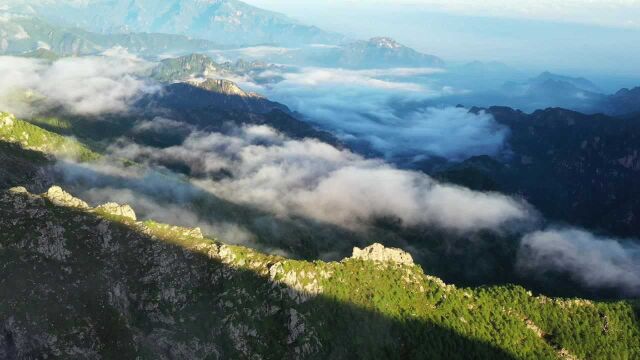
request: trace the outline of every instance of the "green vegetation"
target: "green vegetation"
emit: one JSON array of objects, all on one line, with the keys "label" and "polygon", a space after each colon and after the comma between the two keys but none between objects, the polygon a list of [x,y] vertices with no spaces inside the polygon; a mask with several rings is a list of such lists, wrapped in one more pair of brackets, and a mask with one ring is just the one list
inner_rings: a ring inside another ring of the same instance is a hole
[{"label": "green vegetation", "polygon": [[[519,286],[460,288],[444,284],[440,279],[424,274],[420,266],[356,259],[333,262],[289,260],[240,246],[229,246],[203,237],[199,230],[177,227],[151,221],[139,222],[103,211],[56,206],[44,197],[17,190],[0,194],[0,228],[5,235],[0,241],[0,258],[5,276],[0,281],[0,319],[12,316],[10,338],[18,354],[52,354],[62,358],[122,356],[148,358],[167,356],[178,358],[280,358],[515,359],[632,359],[640,357],[640,328],[637,316],[639,304],[627,301],[603,302],[535,296]],[[33,339],[56,337],[55,343],[40,343]]]},{"label": "green vegetation", "polygon": [[90,161],[98,159],[100,155],[87,147],[87,146],[72,138],[62,136],[16,118],[12,115],[5,113],[0,113],[0,140],[7,142],[20,144],[23,148],[61,157],[67,157],[82,161]]}]

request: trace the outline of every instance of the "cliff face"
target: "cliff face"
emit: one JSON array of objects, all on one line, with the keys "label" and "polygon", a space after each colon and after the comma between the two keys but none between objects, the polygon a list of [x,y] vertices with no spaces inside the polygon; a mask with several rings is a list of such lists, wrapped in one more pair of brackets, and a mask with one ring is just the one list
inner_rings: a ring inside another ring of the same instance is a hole
[{"label": "cliff face", "polygon": [[132,209],[113,203],[95,209],[56,186],[42,195],[31,194],[24,188],[13,188],[0,194],[0,261],[3,275],[0,280],[0,359],[48,358],[222,358],[380,358],[466,358],[470,353],[479,358],[555,358],[569,356],[603,358],[622,353],[638,357],[639,331],[631,303],[622,302],[613,304],[558,300],[535,296],[518,287],[460,289],[424,274],[407,253],[377,245],[353,252],[355,257],[332,263],[295,261],[205,239],[199,229],[188,229],[151,222],[138,222]]}]

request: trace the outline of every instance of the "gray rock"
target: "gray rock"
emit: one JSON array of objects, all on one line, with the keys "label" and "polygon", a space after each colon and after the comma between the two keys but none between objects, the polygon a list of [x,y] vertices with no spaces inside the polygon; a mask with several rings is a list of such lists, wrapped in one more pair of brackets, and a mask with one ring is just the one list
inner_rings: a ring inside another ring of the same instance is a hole
[{"label": "gray rock", "polygon": [[363,249],[354,247],[351,259],[356,259],[373,261],[384,262],[389,262],[413,266],[414,264],[412,257],[410,254],[400,249],[394,248],[387,248],[378,243],[376,243]]},{"label": "gray rock", "polygon": [[105,212],[109,214],[124,217],[136,221],[137,219],[135,212],[129,205],[122,205],[112,202],[107,203],[97,207],[96,210],[100,210]]},{"label": "gray rock", "polygon": [[74,197],[70,194],[66,192],[58,186],[53,186],[43,195],[54,204],[59,206],[79,208],[82,209],[89,209],[89,205],[85,202],[80,199]]},{"label": "gray rock", "polygon": [[7,113],[0,113],[0,128],[3,127],[10,127],[14,125],[15,117],[14,115]]}]

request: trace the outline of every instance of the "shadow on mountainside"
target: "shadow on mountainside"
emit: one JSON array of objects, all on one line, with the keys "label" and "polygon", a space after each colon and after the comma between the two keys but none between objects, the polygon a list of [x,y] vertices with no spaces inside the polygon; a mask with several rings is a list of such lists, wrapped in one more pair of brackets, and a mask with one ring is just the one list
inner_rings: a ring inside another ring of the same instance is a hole
[{"label": "shadow on mountainside", "polygon": [[[0,280],[0,358],[136,358],[254,358],[258,355],[267,359],[304,358],[367,359],[371,358],[422,359],[513,359],[512,355],[496,347],[426,320],[399,313],[392,317],[381,313],[375,299],[386,289],[345,289],[345,291],[370,291],[371,300],[366,308],[300,289],[275,280],[272,274],[282,266],[292,266],[279,257],[252,254],[191,236],[188,231],[142,225],[125,219],[56,206],[41,197],[25,193],[5,192],[0,200],[0,231],[0,260],[3,275]],[[391,309],[402,305],[390,303]]]},{"label": "shadow on mountainside", "polygon": [[[24,184],[38,185],[40,175],[42,175],[42,169],[53,162],[41,152],[24,149],[21,145],[7,142],[0,140],[0,191],[8,188]],[[44,189],[38,186],[39,191]]]}]

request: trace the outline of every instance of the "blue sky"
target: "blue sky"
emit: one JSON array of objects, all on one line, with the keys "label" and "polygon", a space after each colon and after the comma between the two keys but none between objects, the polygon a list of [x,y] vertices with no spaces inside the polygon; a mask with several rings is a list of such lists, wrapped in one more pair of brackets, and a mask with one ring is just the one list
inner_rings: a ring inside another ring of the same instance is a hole
[{"label": "blue sky", "polygon": [[602,75],[640,78],[640,0],[567,0],[561,1],[539,0],[532,1],[472,0],[447,1],[443,0],[346,0],[336,1],[246,0],[251,4],[284,13],[302,21],[359,38],[387,35],[419,50],[441,56],[449,61],[496,60],[531,70],[548,70],[595,76]]}]

